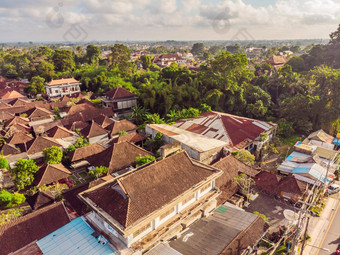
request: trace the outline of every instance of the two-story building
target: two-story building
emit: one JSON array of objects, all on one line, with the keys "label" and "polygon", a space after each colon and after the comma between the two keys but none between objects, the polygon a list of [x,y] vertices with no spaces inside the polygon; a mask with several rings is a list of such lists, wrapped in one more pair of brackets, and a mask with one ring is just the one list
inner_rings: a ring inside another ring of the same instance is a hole
[{"label": "two-story building", "polygon": [[112,108],[115,113],[120,114],[128,113],[131,109],[131,107],[137,104],[137,96],[126,89],[121,87],[118,87],[114,89],[106,92],[105,94],[104,92],[104,96],[102,99],[102,103],[103,107],[107,107]]},{"label": "two-story building", "polygon": [[53,80],[46,84],[45,86],[47,95],[50,97],[57,97],[66,95],[70,95],[81,92],[80,87],[81,83],[75,79],[73,78],[65,78],[67,79],[62,78],[62,79]]},{"label": "two-story building", "polygon": [[85,217],[98,232],[106,237],[113,246],[122,254],[132,254],[136,252],[144,252],[161,241],[168,239],[179,233],[201,217],[209,215],[216,207],[216,197],[221,193],[215,186],[215,181],[222,173],[219,169],[191,160],[185,152],[180,152],[162,160],[137,169],[108,182],[101,184],[79,194],[80,198],[84,201],[91,210]]}]

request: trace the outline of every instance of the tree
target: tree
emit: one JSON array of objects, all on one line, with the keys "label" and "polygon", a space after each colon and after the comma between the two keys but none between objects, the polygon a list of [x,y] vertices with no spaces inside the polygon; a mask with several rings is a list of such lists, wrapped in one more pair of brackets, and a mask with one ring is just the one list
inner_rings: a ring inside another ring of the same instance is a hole
[{"label": "tree", "polygon": [[333,45],[338,46],[340,45],[340,23],[336,31],[331,33],[330,36],[330,40],[329,44],[335,46]]},{"label": "tree", "polygon": [[33,160],[29,159],[20,159],[16,162],[15,167],[12,171],[14,176],[14,182],[18,189],[19,190],[23,189],[23,188],[32,183],[34,179],[34,175],[39,169],[35,162]]},{"label": "tree", "polygon": [[55,73],[54,70],[54,65],[52,63],[45,61],[41,61],[37,67],[38,75],[42,77],[46,80],[51,80],[53,77]]},{"label": "tree", "polygon": [[305,64],[305,63],[304,59],[300,56],[293,56],[293,57],[289,59],[289,60],[286,64],[291,66],[292,67],[292,71],[297,72],[301,72],[305,70],[306,69]]},{"label": "tree", "polygon": [[205,49],[204,48],[204,44],[202,43],[196,43],[194,44],[193,45],[191,51],[192,54],[195,55],[199,55],[203,53]]},{"label": "tree", "polygon": [[250,191],[250,187],[255,184],[255,182],[252,178],[247,176],[246,174],[242,173],[241,173],[232,180],[240,187],[242,193],[246,195],[248,198]]},{"label": "tree", "polygon": [[255,161],[255,156],[251,154],[248,150],[244,149],[242,149],[238,151],[232,153],[235,157],[244,163],[251,166],[254,165]]},{"label": "tree", "polygon": [[147,150],[153,152],[155,154],[157,153],[159,149],[164,143],[162,139],[163,135],[162,133],[158,132],[153,139],[149,137],[145,142],[145,146]]},{"label": "tree", "polygon": [[232,54],[238,53],[242,50],[241,49],[240,45],[236,44],[237,45],[230,45],[226,46],[226,50],[230,52]]},{"label": "tree", "polygon": [[3,208],[8,208],[24,203],[26,199],[24,195],[16,192],[17,193],[11,193],[4,189],[0,190],[0,206]]},{"label": "tree", "polygon": [[31,79],[31,83],[25,87],[25,92],[32,95],[42,94],[46,92],[45,85],[44,87],[45,81],[45,79],[39,76],[35,76]]},{"label": "tree", "polygon": [[131,75],[132,73],[132,63],[130,63],[130,51],[128,47],[122,44],[115,44],[111,49],[111,53],[109,57],[111,64],[112,68],[118,68],[119,72],[120,72],[125,76]]},{"label": "tree", "polygon": [[52,58],[55,68],[56,71],[61,72],[65,72],[74,70],[75,64],[72,53],[70,50],[62,49],[56,49],[53,54]]},{"label": "tree", "polygon": [[136,157],[136,160],[137,166],[141,166],[146,164],[150,162],[155,160],[155,157],[154,156],[147,155],[140,157]]},{"label": "tree", "polygon": [[88,45],[86,49],[86,53],[84,58],[86,63],[91,64],[98,65],[101,57],[101,51],[99,47],[92,45]]},{"label": "tree", "polygon": [[61,149],[60,148],[56,146],[53,146],[49,148],[45,148],[43,151],[44,157],[45,158],[45,162],[49,164],[58,164],[62,161],[63,153]]},{"label": "tree", "polygon": [[142,63],[143,68],[146,69],[150,68],[152,64],[152,60],[150,55],[142,55],[140,58],[140,59]]}]

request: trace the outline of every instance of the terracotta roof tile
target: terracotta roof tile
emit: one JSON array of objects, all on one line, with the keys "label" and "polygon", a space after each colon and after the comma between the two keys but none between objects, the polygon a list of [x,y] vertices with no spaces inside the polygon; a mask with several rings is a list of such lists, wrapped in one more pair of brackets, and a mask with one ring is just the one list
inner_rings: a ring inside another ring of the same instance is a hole
[{"label": "terracotta roof tile", "polygon": [[16,116],[12,118],[7,121],[6,122],[4,126],[7,127],[12,125],[16,123],[20,123],[26,125],[28,125],[29,121],[29,119],[17,116]]},{"label": "terracotta roof tile", "polygon": [[111,145],[115,143],[119,143],[128,141],[129,142],[133,143],[137,143],[142,141],[146,139],[146,137],[139,134],[135,132],[133,132],[123,135],[121,135],[111,141],[110,142]]},{"label": "terracotta roof tile", "polygon": [[108,133],[107,130],[106,130],[96,123],[97,122],[92,121],[91,124],[86,127],[79,132],[85,137],[88,138],[96,137],[97,136],[104,135]]},{"label": "terracotta roof tile", "polygon": [[0,149],[1,153],[6,156],[20,153],[20,150],[19,149],[15,147],[16,146],[12,144],[8,144],[6,143],[2,145]]},{"label": "terracotta roof tile", "polygon": [[38,172],[35,175],[34,181],[33,182],[35,186],[47,185],[68,177],[73,174],[68,170],[68,169],[61,164],[47,164],[40,168]]},{"label": "terracotta roof tile", "polygon": [[14,134],[12,136],[6,140],[6,143],[14,145],[22,143],[28,142],[34,139],[32,135],[24,133],[25,132],[18,132]]},{"label": "terracotta roof tile", "polygon": [[110,174],[126,168],[130,166],[134,166],[136,163],[136,157],[139,156],[139,157],[147,155],[153,155],[153,154],[145,150],[140,147],[128,142],[123,142],[121,143],[117,143],[101,152],[97,154],[91,156],[87,158],[87,161],[94,166],[105,166],[109,168],[109,172]]},{"label": "terracotta roof tile", "polygon": [[104,115],[100,115],[96,117],[93,120],[98,124],[104,128],[105,128],[111,124],[115,122],[115,121]]},{"label": "terracotta roof tile", "polygon": [[32,196],[27,197],[26,201],[27,201],[33,210],[36,210],[46,206],[54,203],[55,199],[55,197],[51,192],[47,191],[40,191],[38,192]]},{"label": "terracotta roof tile", "polygon": [[62,79],[53,80],[46,84],[46,85],[51,86],[66,84],[71,83],[69,84],[75,83],[79,83],[79,81],[73,78],[60,78]]},{"label": "terracotta roof tile", "polygon": [[73,133],[67,129],[61,126],[54,126],[54,127],[50,129],[46,132],[48,136],[53,138],[56,139],[64,138],[68,137],[73,136]]},{"label": "terracotta roof tile", "polygon": [[12,92],[8,92],[1,97],[1,99],[17,98],[24,97],[26,96],[24,96],[18,92],[14,90],[10,91]]},{"label": "terracotta roof tile", "polygon": [[[38,153],[43,151],[43,149],[55,146],[61,147],[61,146],[56,140],[52,138],[39,136],[39,137],[36,138],[26,143],[27,153],[28,154],[33,154]],[[21,143],[20,147],[22,151],[25,151],[25,145],[24,147]]]},{"label": "terracotta roof tile", "polygon": [[121,87],[118,87],[114,89],[106,92],[103,94],[106,96],[113,99],[119,99],[124,98],[135,97],[135,94],[132,93],[126,89]]},{"label": "terracotta roof tile", "polygon": [[261,171],[261,172],[257,174],[255,178],[256,186],[265,191],[269,194],[272,195],[278,195],[280,194],[278,184],[279,186],[279,179],[277,175],[273,173],[265,171]]},{"label": "terracotta roof tile", "polygon": [[69,153],[68,155],[71,162],[75,162],[86,158],[93,155],[97,154],[105,150],[107,148],[102,145],[97,143],[94,143],[80,148],[78,148],[74,151]]},{"label": "terracotta roof tile", "polygon": [[65,225],[70,221],[62,203],[61,202],[46,207],[24,216],[18,219],[4,225],[0,226],[0,241],[1,245],[0,254],[2,255],[6,255],[19,249],[29,244],[34,241],[38,240],[42,238],[56,230]]},{"label": "terracotta roof tile", "polygon": [[106,127],[107,130],[109,130],[110,134],[111,137],[119,134],[119,132],[124,131],[128,132],[130,131],[137,130],[138,128],[136,125],[131,122],[127,120],[123,119],[124,120],[116,121]]}]

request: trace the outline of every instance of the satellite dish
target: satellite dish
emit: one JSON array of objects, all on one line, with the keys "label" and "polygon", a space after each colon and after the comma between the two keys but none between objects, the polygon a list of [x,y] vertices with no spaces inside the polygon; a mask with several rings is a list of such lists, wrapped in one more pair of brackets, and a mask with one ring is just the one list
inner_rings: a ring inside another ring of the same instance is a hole
[{"label": "satellite dish", "polygon": [[293,211],[288,209],[285,209],[283,212],[283,214],[285,218],[288,222],[289,223],[291,223],[296,224],[298,220],[299,215]]}]

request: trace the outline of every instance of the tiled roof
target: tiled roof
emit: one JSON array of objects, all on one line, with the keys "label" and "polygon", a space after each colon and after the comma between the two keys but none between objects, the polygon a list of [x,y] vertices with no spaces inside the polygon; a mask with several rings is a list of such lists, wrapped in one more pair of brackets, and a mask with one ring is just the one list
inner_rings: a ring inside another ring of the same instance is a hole
[{"label": "tiled roof", "polygon": [[307,186],[307,184],[302,182],[298,180],[293,176],[287,176],[289,177],[282,178],[279,182],[279,187],[280,192],[285,192],[289,193],[302,195],[306,190]]},{"label": "tiled roof", "polygon": [[189,157],[184,151],[173,155],[158,162],[147,166],[118,179],[118,183],[124,191],[126,196],[112,188],[112,183],[100,187],[92,191],[84,193],[83,196],[87,197],[93,201],[97,206],[101,208],[124,227],[130,226],[138,220],[161,208],[171,201],[179,196],[218,171],[208,167],[192,162]]},{"label": "tiled roof", "polygon": [[46,85],[51,86],[66,84],[71,83],[69,84],[75,83],[79,83],[79,81],[73,78],[63,78],[61,79],[53,80],[46,84]]},{"label": "tiled roof", "polygon": [[73,133],[67,129],[61,126],[54,126],[54,127],[50,129],[46,132],[48,136],[53,138],[56,139],[64,138],[68,137],[73,136]]},{"label": "tiled roof", "polygon": [[111,119],[104,115],[100,115],[96,117],[93,120],[98,124],[104,128],[105,128],[111,124],[115,122],[115,121]]},{"label": "tiled roof", "polygon": [[16,123],[20,123],[26,125],[29,123],[29,120],[26,118],[21,117],[17,116],[16,116],[12,118],[7,121],[6,122],[4,126],[7,127],[12,125]]},{"label": "tiled roof", "polygon": [[12,119],[14,116],[14,114],[10,113],[5,109],[3,110],[1,110],[0,113],[0,119],[1,121],[8,120]]},{"label": "tiled roof", "polygon": [[83,112],[96,111],[99,109],[95,107],[95,106],[84,103],[79,104],[73,105],[70,107],[65,109],[65,113],[66,111],[68,115],[72,115],[77,113],[79,112]]},{"label": "tiled roof", "polygon": [[27,111],[26,112],[26,113],[28,117],[28,118],[32,118],[45,116],[49,116],[54,115],[52,112],[46,109],[38,107],[35,107]]},{"label": "tiled roof", "polygon": [[146,137],[139,134],[135,132],[133,132],[123,135],[121,135],[111,141],[110,142],[111,145],[115,143],[119,143],[128,141],[129,142],[133,143],[137,143],[142,141],[146,139]]},{"label": "tiled roof", "polygon": [[121,87],[118,87],[114,89],[106,92],[105,91],[104,95],[113,99],[119,99],[124,98],[135,97],[135,94],[134,94],[130,92],[126,89]]},{"label": "tiled roof", "polygon": [[264,171],[259,172],[254,179],[257,187],[271,195],[278,195],[280,194],[279,187],[279,177],[275,174],[270,172]]},{"label": "tiled roof", "polygon": [[63,120],[53,120],[55,121],[45,123],[32,126],[34,132],[36,136],[37,136],[56,126],[63,126],[62,121]]},{"label": "tiled roof", "polygon": [[230,143],[228,147],[236,149],[236,150],[241,149],[248,145],[251,141],[255,140],[260,134],[269,130],[276,125],[271,123],[248,118],[238,116],[224,113],[216,112],[205,112],[207,113],[202,113],[199,117],[182,120],[177,121],[173,126],[183,129],[212,138]]},{"label": "tiled roof", "polygon": [[85,128],[90,124],[85,123],[87,122],[81,121],[75,121],[68,125],[65,125],[66,128],[70,130],[75,131],[77,129],[81,130],[81,129]]},{"label": "tiled roof", "polygon": [[98,136],[107,134],[107,130],[106,130],[96,123],[97,122],[92,121],[91,124],[86,127],[79,132],[85,137],[88,138],[90,138]]},{"label": "tiled roof", "polygon": [[24,133],[25,132],[16,132],[15,134],[6,140],[6,143],[14,145],[27,142],[32,140],[34,139],[32,135]]},{"label": "tiled roof", "polygon": [[17,98],[24,97],[23,95],[18,92],[14,90],[10,91],[12,92],[8,92],[1,97],[1,99]]},{"label": "tiled roof", "polygon": [[58,181],[59,180],[69,177],[69,176],[73,174],[66,168],[61,164],[47,164],[42,167],[39,170],[35,175],[34,181],[33,182],[35,186],[38,186],[50,184]]},{"label": "tiled roof", "polygon": [[107,131],[108,129],[110,133],[110,136],[114,136],[118,134],[120,133],[118,132],[124,131],[129,132],[127,131],[137,130],[138,127],[134,124],[131,122],[127,120],[123,119],[124,120],[116,121],[106,127]]},{"label": "tiled roof", "polygon": [[42,238],[63,226],[69,222],[69,219],[67,214],[62,203],[61,202],[46,207],[42,209],[36,211],[19,218],[9,223],[0,226],[0,242],[1,244],[0,255],[6,255],[19,249],[29,244],[34,241],[38,240]]},{"label": "tiled roof", "polygon": [[97,154],[105,150],[106,149],[103,145],[96,143],[94,143],[80,148],[78,148],[72,152],[71,151],[68,155],[71,162],[75,162],[86,158],[93,155]]},{"label": "tiled roof", "polygon": [[33,210],[36,210],[46,206],[54,203],[55,199],[55,197],[51,192],[47,191],[40,191],[38,192],[32,196],[27,197],[26,201],[27,201]]},{"label": "tiled roof", "polygon": [[[33,154],[38,153],[43,151],[43,149],[48,148],[53,146],[57,146],[59,147],[61,146],[56,140],[52,138],[39,136],[33,140],[30,141],[26,143],[27,150],[27,154]],[[25,151],[25,147],[23,146],[21,146],[22,151]]]},{"label": "tiled roof", "polygon": [[2,154],[6,156],[9,155],[16,154],[20,153],[19,149],[17,148],[12,144],[9,144],[5,143],[1,146],[0,150]]},{"label": "tiled roof", "polygon": [[94,166],[105,166],[109,168],[109,172],[110,174],[126,168],[136,164],[136,157],[139,156],[139,157],[147,155],[151,155],[153,154],[145,150],[140,147],[128,142],[123,142],[121,143],[117,143],[101,152],[97,154],[91,156],[86,159],[88,162]]},{"label": "tiled roof", "polygon": [[29,102],[30,104],[30,101],[19,98],[17,98],[7,103],[13,106],[24,106],[28,104]]}]

